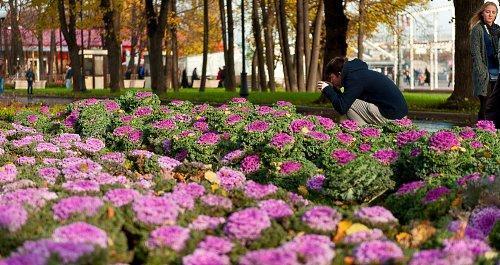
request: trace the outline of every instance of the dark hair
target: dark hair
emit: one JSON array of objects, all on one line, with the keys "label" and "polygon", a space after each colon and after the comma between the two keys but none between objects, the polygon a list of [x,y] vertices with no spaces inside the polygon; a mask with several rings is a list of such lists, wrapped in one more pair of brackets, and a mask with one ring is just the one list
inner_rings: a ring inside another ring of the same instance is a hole
[{"label": "dark hair", "polygon": [[341,73],[344,65],[348,60],[347,58],[343,57],[336,57],[333,59],[326,65],[325,70],[325,76],[330,76],[331,73],[338,75]]}]

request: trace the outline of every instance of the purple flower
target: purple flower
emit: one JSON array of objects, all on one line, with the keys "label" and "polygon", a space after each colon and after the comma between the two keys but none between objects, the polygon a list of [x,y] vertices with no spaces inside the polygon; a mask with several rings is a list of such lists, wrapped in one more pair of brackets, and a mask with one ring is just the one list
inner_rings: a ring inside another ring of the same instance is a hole
[{"label": "purple flower", "polygon": [[34,165],[36,163],[36,159],[37,158],[33,157],[22,156],[18,158],[16,162],[21,165]]},{"label": "purple flower", "polygon": [[42,178],[50,184],[55,184],[57,178],[60,174],[60,170],[56,168],[52,167],[48,167],[44,168],[41,168],[37,171],[41,178]]},{"label": "purple flower", "polygon": [[175,203],[180,207],[184,209],[188,209],[190,210],[194,208],[195,200],[192,196],[191,196],[184,190],[178,190],[173,192],[164,194],[164,197],[174,202]]},{"label": "purple flower", "polygon": [[286,217],[293,215],[293,211],[288,204],[287,204],[282,200],[268,199],[270,200],[265,200],[258,203],[260,209],[265,211],[268,215],[270,217],[276,219],[278,219]]},{"label": "purple flower", "polygon": [[8,205],[0,205],[0,228],[6,229],[11,232],[14,232],[21,228],[26,222],[28,218],[28,214],[22,206],[14,204]]},{"label": "purple flower", "polygon": [[255,154],[254,155],[250,155],[244,158],[241,163],[241,171],[245,173],[246,174],[250,174],[255,172],[259,170],[261,165],[260,159],[259,155]]},{"label": "purple flower", "polygon": [[409,127],[413,125],[412,121],[409,119],[405,117],[405,118],[395,120],[394,123],[400,126],[405,127]]},{"label": "purple flower", "polygon": [[215,133],[211,132],[207,133],[206,133],[200,136],[197,142],[198,144],[203,145],[214,145],[218,143],[219,141],[219,135]]},{"label": "purple flower", "polygon": [[482,234],[486,236],[489,235],[493,227],[500,219],[500,209],[495,206],[486,207],[474,210],[471,215],[469,221],[469,225],[477,229],[482,232]]},{"label": "purple flower", "polygon": [[308,136],[313,139],[318,141],[322,141],[324,142],[330,140],[330,136],[327,134],[317,131],[311,131],[307,133],[307,137]]},{"label": "purple flower", "polygon": [[175,159],[171,158],[167,156],[159,156],[157,160],[158,161],[158,165],[164,170],[171,171],[175,169],[177,167],[182,164],[181,162]]},{"label": "purple flower", "polygon": [[49,239],[42,239],[35,241],[28,241],[24,242],[22,246],[17,249],[15,253],[12,257],[24,255],[37,255],[44,261],[40,263],[33,263],[29,262],[20,264],[45,264],[51,255],[55,254],[59,257],[63,264],[72,264],[76,263],[78,259],[84,255],[91,254],[94,250],[94,246],[91,244],[80,243],[64,242],[55,242]]},{"label": "purple flower", "polygon": [[289,251],[282,248],[278,248],[276,249],[264,249],[253,251],[247,252],[244,256],[240,258],[239,263],[241,265],[297,265],[301,264],[297,261],[297,257],[295,252]]},{"label": "purple flower", "polygon": [[256,110],[259,115],[266,115],[272,113],[273,113],[274,109],[272,107],[266,106],[256,106]]},{"label": "purple flower", "polygon": [[474,172],[474,173],[462,177],[457,180],[457,184],[464,187],[472,183],[476,183],[481,180],[481,173],[477,172]]},{"label": "purple flower", "polygon": [[185,256],[184,256],[182,260],[184,265],[229,265],[230,263],[229,257],[225,255],[219,255],[216,253],[209,251],[201,249],[196,249],[192,254]]},{"label": "purple flower", "polygon": [[15,165],[13,164],[7,164],[1,167],[0,168],[0,184],[5,184],[3,183],[11,182],[15,180],[17,175],[17,169]]},{"label": "purple flower", "polygon": [[116,102],[112,100],[104,100],[103,102],[105,107],[108,112],[111,112],[116,111],[120,109],[120,105]]},{"label": "purple flower", "polygon": [[286,101],[277,101],[276,104],[277,106],[282,107],[290,107],[294,105],[290,102]]},{"label": "purple flower", "polygon": [[151,107],[145,106],[147,107],[141,107],[137,108],[134,112],[134,115],[138,117],[142,117],[151,115],[153,113],[153,109]]},{"label": "purple flower", "polygon": [[78,180],[76,181],[69,181],[63,184],[62,186],[65,190],[73,192],[99,192],[100,190],[100,186],[97,182],[89,180]]},{"label": "purple flower", "polygon": [[308,264],[327,265],[332,264],[332,261],[335,256],[335,253],[333,249],[334,245],[327,236],[318,235],[312,234],[305,234],[307,235],[298,236],[294,238],[291,242],[285,244],[283,248],[291,252],[295,252],[297,255],[299,260],[304,261],[300,264]]},{"label": "purple flower", "polygon": [[36,147],[36,152],[45,152],[56,153],[60,152],[60,151],[59,147],[55,145],[50,143],[42,142],[43,143],[39,143]]},{"label": "purple flower", "polygon": [[104,142],[102,140],[95,138],[88,138],[84,143],[80,142],[76,142],[74,145],[78,148],[84,151],[86,151],[92,153],[96,153],[102,150],[105,146]]},{"label": "purple flower", "polygon": [[309,189],[318,191],[322,189],[323,185],[324,185],[325,177],[324,175],[316,175],[312,177],[307,181],[307,186]]},{"label": "purple flower", "polygon": [[359,146],[359,148],[360,152],[364,153],[369,152],[372,148],[371,144],[369,143],[361,143]]},{"label": "purple flower", "polygon": [[375,206],[371,207],[364,207],[357,210],[354,214],[355,217],[360,219],[364,222],[374,225],[381,225],[394,224],[398,222],[398,221],[389,210],[385,209],[384,207],[378,206]]},{"label": "purple flower", "polygon": [[456,147],[460,146],[460,143],[458,139],[454,133],[449,131],[439,131],[432,135],[429,140],[429,145],[431,149],[438,151],[446,151],[450,150],[454,147]]},{"label": "purple flower", "polygon": [[462,260],[463,262],[456,263],[452,263],[453,257],[442,251],[437,249],[433,249],[429,250],[424,250],[416,252],[413,256],[408,265],[430,265],[428,264],[436,265],[443,265],[464,264],[472,264],[474,259],[467,258]]},{"label": "purple flower", "polygon": [[173,121],[169,119],[165,119],[167,120],[162,120],[154,122],[152,125],[153,128],[165,130],[172,130],[177,128],[176,123]]},{"label": "purple flower", "polygon": [[232,249],[233,247],[233,243],[229,240],[228,239],[209,235],[204,240],[197,245],[201,249],[222,255],[229,253]]},{"label": "purple flower", "polygon": [[349,145],[356,140],[355,139],[352,135],[351,135],[347,133],[339,132],[336,134],[336,138],[337,140],[345,145]]},{"label": "purple flower", "polygon": [[123,153],[115,152],[111,152],[106,154],[105,154],[101,156],[101,160],[103,160],[116,163],[121,164],[125,162],[125,156]]},{"label": "purple flower", "polygon": [[361,231],[350,234],[345,237],[344,236],[343,242],[344,244],[355,245],[359,244],[363,242],[371,241],[376,240],[382,240],[386,239],[386,238],[383,232],[379,229],[374,229],[366,231]]},{"label": "purple flower", "polygon": [[289,128],[290,126],[290,130],[295,133],[304,132],[306,133],[310,131],[314,130],[315,126],[316,125],[312,122],[308,120],[302,119],[296,119],[291,122]]},{"label": "purple flower", "polygon": [[146,92],[138,91],[137,93],[136,91],[135,98],[141,100],[139,99],[143,99],[154,96],[152,92]]},{"label": "purple flower", "polygon": [[295,161],[286,161],[282,163],[279,170],[279,173],[285,175],[289,175],[297,172],[301,170],[302,166],[303,165],[299,162]]},{"label": "purple flower", "polygon": [[179,226],[162,226],[152,231],[148,240],[146,244],[148,248],[152,248],[151,249],[168,247],[177,252],[181,251],[185,246],[186,242],[189,238],[190,234],[189,229],[184,228]]},{"label": "purple flower", "polygon": [[97,197],[83,196],[75,196],[62,199],[56,204],[52,208],[55,220],[64,220],[69,218],[74,214],[84,214],[87,216],[93,216],[98,213],[99,209],[103,206],[103,201]]},{"label": "purple flower", "polygon": [[302,217],[302,221],[310,227],[316,230],[328,232],[335,231],[338,223],[341,219],[341,214],[334,209],[330,207],[326,206],[314,206],[314,207],[305,212]]},{"label": "purple flower", "polygon": [[110,190],[105,194],[104,199],[111,202],[115,207],[120,207],[126,205],[130,203],[140,196],[139,192],[133,189],[121,188],[117,189]]},{"label": "purple flower", "polygon": [[224,223],[225,223],[225,218],[221,217],[213,217],[205,215],[199,215],[189,226],[189,228],[194,230],[201,231],[209,229],[215,229],[220,225]]},{"label": "purple flower", "polygon": [[246,98],[238,97],[234,98],[232,98],[231,101],[233,103],[246,103],[249,101]]},{"label": "purple flower", "polygon": [[209,124],[206,122],[202,121],[198,121],[193,124],[193,126],[194,128],[202,132],[205,132],[209,131]]},{"label": "purple flower", "polygon": [[317,119],[319,123],[324,129],[329,130],[333,129],[335,125],[335,123],[332,119],[319,116],[317,116]]},{"label": "purple flower", "polygon": [[242,150],[237,149],[228,153],[222,158],[221,163],[224,165],[226,165],[234,162],[242,158],[244,154],[244,151]]},{"label": "purple flower", "polygon": [[425,186],[425,182],[423,181],[416,181],[408,183],[407,183],[400,186],[400,187],[396,193],[399,197],[400,196],[412,193],[412,194],[414,193],[421,188]]},{"label": "purple flower", "polygon": [[379,138],[381,134],[381,130],[377,128],[369,127],[365,128],[362,128],[360,132],[363,137],[370,138]]},{"label": "purple flower", "polygon": [[357,122],[353,120],[344,120],[346,121],[342,121],[340,125],[344,128],[348,130],[349,131],[354,132],[359,130],[359,128]]},{"label": "purple flower", "polygon": [[345,149],[336,149],[338,150],[334,150],[331,155],[332,157],[338,164],[343,165],[344,165],[350,162],[356,158],[356,155],[353,153]]},{"label": "purple flower", "polygon": [[427,204],[438,200],[444,196],[445,196],[450,193],[450,190],[448,188],[441,186],[442,187],[438,187],[427,192],[426,196],[424,197],[423,202]]},{"label": "purple flower", "polygon": [[375,158],[381,163],[385,165],[388,165],[393,163],[397,160],[399,156],[398,152],[391,149],[383,149],[376,151],[373,155],[374,159]]},{"label": "purple flower", "polygon": [[191,182],[193,183],[179,183],[174,189],[174,193],[177,192],[184,192],[186,193],[193,198],[197,198],[205,194],[205,187],[197,183]]},{"label": "purple flower", "polygon": [[472,141],[470,144],[471,148],[476,149],[483,147],[483,144],[479,141]]},{"label": "purple flower", "polygon": [[216,174],[220,180],[220,186],[227,190],[231,190],[242,187],[243,186],[246,179],[245,180],[245,175],[241,172],[240,171],[236,171],[226,167],[222,167]]},{"label": "purple flower", "polygon": [[26,189],[19,189],[4,193],[3,195],[0,195],[0,204],[17,204],[27,206],[34,208],[40,208],[44,207],[47,201],[52,200],[57,198],[56,193],[50,192],[44,188],[28,188]]},{"label": "purple flower", "polygon": [[278,189],[275,185],[271,184],[261,184],[250,180],[246,182],[244,189],[244,193],[248,198],[257,199],[261,199],[269,195],[275,194]]},{"label": "purple flower", "polygon": [[411,130],[407,131],[401,132],[396,135],[396,141],[398,146],[401,147],[410,143],[416,142],[426,134],[426,131],[422,131]]},{"label": "purple flower", "polygon": [[231,210],[233,205],[231,200],[229,198],[217,195],[212,194],[208,194],[206,195],[205,195],[200,198],[202,202],[209,206],[222,208],[227,210]]},{"label": "purple flower", "polygon": [[77,222],[56,228],[52,235],[52,239],[56,242],[82,243],[96,244],[101,247],[106,248],[108,243],[108,238],[106,232],[97,227],[84,222]]},{"label": "purple flower", "polygon": [[131,156],[140,157],[148,158],[148,159],[152,157],[154,153],[151,152],[147,150],[142,150],[136,149],[131,152],[130,153]]},{"label": "purple flower", "polygon": [[179,213],[179,207],[173,202],[167,198],[163,197],[145,196],[136,199],[133,203],[132,208],[134,211],[138,220],[146,224],[155,225],[161,225],[167,223],[175,223],[176,220]]},{"label": "purple flower", "polygon": [[489,132],[496,132],[496,130],[495,125],[493,121],[485,120],[480,120],[476,123],[476,127],[481,130]]},{"label": "purple flower", "polygon": [[415,148],[411,150],[410,155],[411,157],[415,157],[419,156],[422,152],[420,148]]},{"label": "purple flower", "polygon": [[389,241],[374,240],[374,241],[363,242],[359,246],[355,248],[354,252],[355,260],[357,264],[383,264],[389,261],[402,259],[404,256],[402,250],[394,243]]},{"label": "purple flower", "polygon": [[269,216],[263,211],[257,208],[246,208],[246,209],[232,213],[229,217],[227,221],[226,225],[224,229],[227,235],[231,236],[230,237],[242,240],[252,240],[257,239],[261,236],[261,232],[271,226],[271,222]]},{"label": "purple flower", "polygon": [[245,127],[248,132],[264,132],[268,131],[270,126],[269,126],[268,122],[258,120],[254,121]]},{"label": "purple flower", "polygon": [[294,140],[294,137],[289,135],[290,134],[282,133],[278,133],[272,137],[270,144],[274,147],[275,147],[279,149],[283,149],[286,145],[291,144],[293,144]]},{"label": "purple flower", "polygon": [[474,257],[482,255],[487,252],[492,250],[484,241],[480,240],[467,238],[468,239],[462,239],[458,240],[448,239],[444,241],[444,246],[443,251],[447,253],[460,253],[460,255]]},{"label": "purple flower", "polygon": [[227,117],[226,122],[229,125],[233,125],[241,121],[242,119],[243,118],[239,115],[235,114],[232,114]]},{"label": "purple flower", "polygon": [[476,134],[473,129],[469,127],[464,127],[459,133],[460,137],[462,137],[464,139],[473,139],[476,135]]}]

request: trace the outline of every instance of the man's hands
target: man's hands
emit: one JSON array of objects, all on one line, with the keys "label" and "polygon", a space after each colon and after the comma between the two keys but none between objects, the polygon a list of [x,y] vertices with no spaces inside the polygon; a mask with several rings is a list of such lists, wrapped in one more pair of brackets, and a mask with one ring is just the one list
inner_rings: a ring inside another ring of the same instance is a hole
[{"label": "man's hands", "polygon": [[318,81],[317,86],[318,90],[322,91],[324,88],[330,85],[329,83],[322,81]]}]

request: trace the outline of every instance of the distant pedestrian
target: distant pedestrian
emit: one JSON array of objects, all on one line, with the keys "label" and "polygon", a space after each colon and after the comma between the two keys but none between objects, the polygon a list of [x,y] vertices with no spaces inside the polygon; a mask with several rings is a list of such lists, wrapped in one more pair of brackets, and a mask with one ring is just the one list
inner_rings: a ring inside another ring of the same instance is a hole
[{"label": "distant pedestrian", "polygon": [[500,26],[494,23],[497,15],[498,9],[495,3],[491,2],[487,2],[482,5],[480,9],[475,12],[469,23],[470,29],[470,44],[472,59],[472,77],[474,90],[472,94],[480,100],[480,106],[478,114],[478,120],[485,120],[485,114],[488,98],[495,84],[499,71],[499,63],[496,54],[498,50],[498,34]]},{"label": "distant pedestrian", "polygon": [[190,86],[188,79],[187,70],[185,69],[183,69],[181,79],[181,87],[185,88],[189,88]]},{"label": "distant pedestrian", "polygon": [[35,75],[31,66],[30,67],[26,72],[25,76],[28,84],[27,88],[28,92],[28,96],[29,98],[32,94],[33,96],[33,83],[35,79]]},{"label": "distant pedestrian", "polygon": [[71,89],[72,87],[73,70],[69,64],[67,64],[66,67],[65,81],[66,89]]},{"label": "distant pedestrian", "polygon": [[453,71],[450,67],[450,69],[448,73],[448,87],[450,87],[452,83],[453,79]]},{"label": "distant pedestrian", "polygon": [[425,72],[424,72],[425,74],[424,85],[427,84],[430,86],[430,81],[431,75],[428,69],[426,68],[425,67]]},{"label": "distant pedestrian", "polygon": [[193,72],[192,73],[192,81],[196,80],[200,80],[200,78],[198,74],[197,73],[197,68],[194,68]]},{"label": "distant pedestrian", "polygon": [[141,79],[141,80],[145,78],[145,69],[143,65],[140,65],[138,69],[138,78]]},{"label": "distant pedestrian", "polygon": [[226,66],[223,66],[221,70],[219,67],[219,73],[218,71],[217,79],[219,80],[218,87],[225,87],[225,82],[226,70]]}]

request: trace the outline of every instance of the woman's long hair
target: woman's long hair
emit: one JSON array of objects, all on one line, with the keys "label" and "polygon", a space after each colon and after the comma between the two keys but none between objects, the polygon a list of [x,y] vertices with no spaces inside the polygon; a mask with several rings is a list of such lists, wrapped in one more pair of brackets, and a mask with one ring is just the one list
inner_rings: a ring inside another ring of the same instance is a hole
[{"label": "woman's long hair", "polygon": [[472,29],[479,21],[483,21],[483,17],[482,14],[485,9],[489,6],[494,6],[497,10],[498,12],[498,9],[497,5],[493,2],[485,2],[474,14],[472,18],[470,19],[469,24],[470,29]]}]

